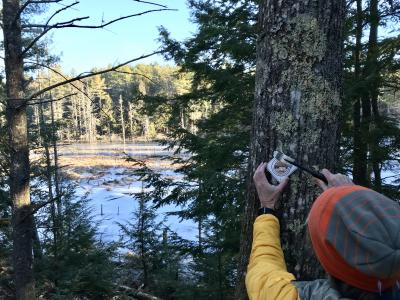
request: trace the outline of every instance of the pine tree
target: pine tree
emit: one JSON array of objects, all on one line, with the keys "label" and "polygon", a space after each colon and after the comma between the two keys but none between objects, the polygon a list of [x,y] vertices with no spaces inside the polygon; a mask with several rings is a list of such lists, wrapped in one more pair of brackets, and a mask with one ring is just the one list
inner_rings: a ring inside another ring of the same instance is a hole
[{"label": "pine tree", "polygon": [[91,95],[94,102],[95,107],[95,111],[99,120],[97,130],[102,137],[108,135],[109,140],[111,141],[112,135],[112,130],[114,126],[115,120],[113,110],[113,103],[111,98],[107,92],[107,88],[105,84],[105,80],[98,76],[94,76],[89,82],[89,87],[91,91]]},{"label": "pine tree", "polygon": [[70,184],[65,186],[62,202],[62,209],[63,219],[57,250],[55,254],[54,241],[48,234],[52,229],[47,220],[48,213],[44,210],[40,215],[44,229],[42,232],[42,245],[46,254],[41,260],[36,261],[35,273],[38,283],[38,294],[42,294],[44,298],[49,299],[83,298],[96,299],[109,299],[114,293],[113,277],[114,265],[113,260],[115,256],[115,247],[98,241],[98,234],[96,230],[97,225],[92,216],[88,204],[88,199],[84,197],[80,198],[76,196],[74,190],[76,187]]}]

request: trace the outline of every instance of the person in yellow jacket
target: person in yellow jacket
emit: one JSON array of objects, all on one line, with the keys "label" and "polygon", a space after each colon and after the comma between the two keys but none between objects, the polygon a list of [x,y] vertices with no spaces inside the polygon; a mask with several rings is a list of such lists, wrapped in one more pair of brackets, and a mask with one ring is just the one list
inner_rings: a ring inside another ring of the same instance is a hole
[{"label": "person in yellow jacket", "polygon": [[260,202],[260,212],[254,224],[252,249],[246,277],[246,287],[250,300],[272,299],[277,300],[306,300],[371,299],[400,300],[400,207],[398,203],[372,190],[356,185],[346,175],[330,173],[327,169],[322,171],[328,181],[328,186],[317,179],[317,183],[324,191],[313,204],[308,217],[308,229],[315,254],[328,275],[328,279],[323,279],[307,282],[296,281],[294,275],[287,271],[279,236],[280,226],[274,210],[276,204],[289,179],[285,180],[276,186],[270,184],[265,175],[266,163],[261,163],[256,170],[253,178]]}]

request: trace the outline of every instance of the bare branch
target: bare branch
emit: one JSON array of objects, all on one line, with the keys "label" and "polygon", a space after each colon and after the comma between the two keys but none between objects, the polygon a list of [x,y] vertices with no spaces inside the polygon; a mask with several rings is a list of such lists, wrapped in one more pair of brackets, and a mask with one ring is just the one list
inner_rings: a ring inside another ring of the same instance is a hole
[{"label": "bare branch", "polygon": [[37,41],[43,37],[46,33],[52,29],[50,28],[46,29],[48,30],[43,30],[38,36],[34,38],[32,42],[27,46],[25,48],[20,55],[20,57],[24,57],[27,52],[35,45]]},{"label": "bare branch", "polygon": [[121,70],[114,70],[114,72],[124,74],[133,75],[140,76],[145,78],[153,83],[155,83],[151,78],[146,75],[140,73],[134,72],[125,71]]},{"label": "bare branch", "polygon": [[[30,63],[43,67],[53,72],[61,77],[65,80],[69,80],[66,76],[57,70],[47,65],[41,64],[37,62],[33,61],[30,61]],[[85,97],[89,99],[91,103],[95,105],[95,103],[93,99],[87,93],[72,82],[67,83],[69,84],[73,87],[78,91],[84,95]],[[122,71],[114,70],[114,72],[127,73],[135,75],[142,76],[153,82],[150,78],[144,75],[143,74],[125,71]],[[110,117],[110,115],[105,111],[101,108],[100,108],[103,113],[108,117]],[[84,84],[85,83],[81,81],[83,80],[79,80],[80,82]]]},{"label": "bare branch", "polygon": [[[30,62],[36,65],[41,66],[47,69],[48,69],[61,77],[66,80],[68,80],[68,78],[63,74],[57,70],[49,66],[35,62]],[[80,92],[87,98],[89,99],[92,104],[95,104],[94,101],[87,93],[72,82],[69,82],[71,83],[67,83],[70,85]],[[101,108],[100,108],[103,113],[109,117],[110,117],[108,113],[106,112]],[[85,83],[80,80],[79,81],[83,84]]]},{"label": "bare branch", "polygon": [[[22,57],[24,57],[27,52],[44,36],[51,30],[55,28],[51,26],[50,27],[44,28],[44,30],[37,36],[31,42],[28,46],[26,46],[20,55]],[[87,19],[90,17],[83,17],[79,18],[76,18],[66,22],[59,23],[59,24],[63,24],[72,23],[78,21],[85,20],[83,19]],[[60,11],[67,9],[67,7],[62,8],[64,9],[57,10]],[[68,9],[70,7],[69,5]],[[49,25],[44,25],[47,26]]]},{"label": "bare branch", "polygon": [[59,195],[49,200],[39,204],[33,203],[32,203],[31,207],[31,211],[24,216],[17,225],[18,226],[22,224],[26,218],[36,213],[42,208],[49,204],[54,202],[60,199],[60,198],[65,195]]},{"label": "bare branch", "polygon": [[170,9],[166,8],[149,10],[138,13],[125,16],[114,19],[108,22],[104,23],[100,25],[78,25],[74,23],[90,18],[88,16],[84,17],[75,18],[67,21],[55,23],[56,24],[49,25],[50,20],[56,15],[61,12],[79,3],[80,2],[75,2],[58,10],[51,16],[45,24],[29,24],[21,26],[25,29],[28,28],[43,28],[43,30],[38,36],[34,38],[32,42],[22,51],[21,56],[22,57],[44,36],[52,29],[67,28],[76,28],[97,29],[104,28],[114,23],[122,20],[139,16],[154,12],[167,11],[176,11],[176,9]]},{"label": "bare branch", "polygon": [[25,99],[28,101],[30,101],[35,98],[55,88],[60,86],[87,78],[102,74],[109,72],[118,70],[121,67],[136,61],[162,53],[160,52],[162,51],[158,51],[150,54],[145,55],[129,60],[125,62],[109,68],[95,72],[84,73],[77,76],[55,84],[51,85],[36,92]]},{"label": "bare branch", "polygon": [[55,16],[61,12],[70,8],[80,3],[77,1],[69,5],[65,6],[62,8],[54,12],[47,21],[46,24],[46,26],[48,26],[50,22]]},{"label": "bare branch", "polygon": [[[77,28],[98,29],[103,28],[108,26],[116,22],[126,19],[143,15],[148,14],[153,12],[168,11],[178,11],[175,9],[152,9],[154,10],[149,10],[138,13],[133,14],[120,17],[107,22],[100,25],[78,25],[73,23],[82,19],[80,18],[74,19],[69,21],[57,23],[51,25],[41,24],[33,24],[23,25],[22,28],[44,28],[51,27],[51,29],[64,28]],[[88,17],[84,17],[85,19],[90,18]]]},{"label": "bare branch", "polygon": [[146,300],[159,300],[161,299],[157,297],[150,294],[145,293],[141,291],[141,288],[137,289],[132,288],[124,285],[119,285],[118,288],[125,291],[129,292],[135,297]]},{"label": "bare branch", "polygon": [[68,94],[62,97],[55,99],[44,100],[43,102],[43,100],[35,102],[29,103],[26,104],[28,105],[34,105],[48,103],[59,101],[60,101],[67,98],[78,94],[76,93],[71,93],[69,94]]},{"label": "bare branch", "polygon": [[165,5],[164,5],[152,2],[139,0],[134,0],[132,1],[137,2],[147,4],[153,5],[165,8],[169,8]]}]

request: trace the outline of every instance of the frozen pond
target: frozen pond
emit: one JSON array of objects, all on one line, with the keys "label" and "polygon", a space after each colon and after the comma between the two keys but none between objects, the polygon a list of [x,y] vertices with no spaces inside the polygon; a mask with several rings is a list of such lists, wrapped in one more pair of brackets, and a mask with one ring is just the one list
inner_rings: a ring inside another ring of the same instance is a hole
[{"label": "frozen pond", "polygon": [[[134,221],[132,213],[139,206],[134,194],[142,191],[142,183],[133,173],[132,164],[125,161],[124,149],[122,144],[76,144],[60,147],[62,165],[67,165],[65,172],[78,185],[77,196],[88,195],[89,203],[96,221],[101,221],[98,228],[101,240],[111,241],[119,239],[120,231],[118,223],[124,224],[128,221]],[[166,147],[153,143],[125,144],[125,152],[135,159],[145,159],[149,166],[166,176],[176,180],[180,179],[169,162],[160,159],[164,155],[172,153],[163,149]],[[178,217],[172,216],[165,217],[167,212],[180,210],[179,207],[168,205],[157,210],[157,222],[166,219],[165,225],[182,237],[191,240],[196,239],[197,229],[196,224],[191,221],[179,221]]]}]

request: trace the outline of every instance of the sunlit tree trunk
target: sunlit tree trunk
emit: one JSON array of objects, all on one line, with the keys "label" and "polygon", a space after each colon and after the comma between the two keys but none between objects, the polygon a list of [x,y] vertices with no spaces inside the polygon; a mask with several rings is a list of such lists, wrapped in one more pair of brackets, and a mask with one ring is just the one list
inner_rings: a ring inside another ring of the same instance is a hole
[{"label": "sunlit tree trunk", "polygon": [[130,133],[131,141],[133,141],[134,137],[133,119],[133,108],[131,103],[129,103],[129,123]]},{"label": "sunlit tree trunk", "polygon": [[[60,223],[61,223],[62,211],[61,194],[61,190],[59,174],[58,152],[57,143],[57,128],[55,123],[54,108],[54,103],[55,102],[51,101],[50,105],[51,113],[51,138],[53,151],[54,161],[54,182],[55,192],[57,207],[57,224],[58,230],[62,227]],[[52,99],[52,95],[51,98]]]},{"label": "sunlit tree trunk", "polygon": [[[260,4],[259,23],[260,29],[257,45],[257,60],[256,83],[247,185],[246,204],[242,225],[237,284],[234,299],[247,299],[244,281],[245,273],[251,248],[253,223],[257,215],[259,203],[252,180],[252,175],[259,162],[271,160],[274,149],[278,149],[293,157],[301,164],[323,167],[334,170],[336,165],[338,149],[339,112],[341,104],[342,42],[342,29],[345,13],[344,1],[331,0],[323,1],[312,0],[270,1],[263,0]],[[281,213],[282,245],[285,253],[288,270],[300,279],[309,279],[321,275],[321,269],[317,261],[312,258],[312,252],[304,241],[306,227],[303,225],[310,207],[319,192],[308,175],[297,172],[291,176],[291,183],[281,202]]]},{"label": "sunlit tree trunk", "polygon": [[33,219],[31,210],[30,193],[30,174],[26,106],[23,90],[23,67],[21,29],[20,17],[18,14],[20,6],[20,0],[3,0],[3,25],[6,84],[7,108],[7,116],[11,162],[10,163],[10,175],[9,179],[10,187],[10,196],[13,203],[13,215],[12,219],[13,237],[13,260],[16,295],[16,299],[35,299],[34,281],[32,267],[33,261],[32,252],[33,230]]},{"label": "sunlit tree trunk", "polygon": [[123,101],[121,94],[119,99],[120,113],[120,118],[122,134],[122,137],[124,148],[125,151],[125,145],[126,141],[125,136],[125,125],[124,118]]}]

